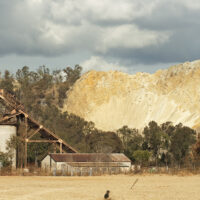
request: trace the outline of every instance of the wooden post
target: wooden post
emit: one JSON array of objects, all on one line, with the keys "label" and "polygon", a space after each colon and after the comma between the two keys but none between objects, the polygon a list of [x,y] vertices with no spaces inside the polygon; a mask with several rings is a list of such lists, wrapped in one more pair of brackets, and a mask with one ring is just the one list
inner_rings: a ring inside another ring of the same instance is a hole
[{"label": "wooden post", "polygon": [[62,153],[62,140],[61,139],[57,141],[60,143],[60,153]]},{"label": "wooden post", "polygon": [[28,137],[27,135],[28,139],[30,139],[31,138],[40,131],[43,127],[41,124],[38,129],[33,132],[33,134]]},{"label": "wooden post", "polygon": [[57,147],[56,143],[53,143],[54,153],[56,153]]},{"label": "wooden post", "polygon": [[60,144],[60,153],[62,153],[62,141]]},{"label": "wooden post", "polygon": [[21,139],[20,150],[20,167],[22,171],[23,165],[23,151],[24,153],[23,148],[23,143]]},{"label": "wooden post", "polygon": [[27,168],[27,139],[25,139],[25,150],[24,163],[24,168]]},{"label": "wooden post", "polygon": [[27,146],[28,138],[27,140],[28,136],[28,123],[27,119],[28,115],[25,115],[25,132],[24,139],[25,145],[24,143],[25,148],[24,151],[25,149],[24,156],[24,168],[27,168]]}]

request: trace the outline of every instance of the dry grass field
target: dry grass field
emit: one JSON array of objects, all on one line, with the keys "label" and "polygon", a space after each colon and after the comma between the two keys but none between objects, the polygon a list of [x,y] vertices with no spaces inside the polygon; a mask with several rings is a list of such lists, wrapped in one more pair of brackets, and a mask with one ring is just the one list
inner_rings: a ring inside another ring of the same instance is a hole
[{"label": "dry grass field", "polygon": [[[103,200],[103,195],[108,188],[111,192],[113,200],[200,200],[200,176],[178,176],[156,175],[143,175],[139,176],[119,175],[115,176],[107,176],[85,177],[38,177],[22,176],[16,177],[10,176],[8,177],[4,176],[0,177],[0,200],[65,200]],[[138,178],[139,180],[133,189],[130,189],[133,183]]]}]

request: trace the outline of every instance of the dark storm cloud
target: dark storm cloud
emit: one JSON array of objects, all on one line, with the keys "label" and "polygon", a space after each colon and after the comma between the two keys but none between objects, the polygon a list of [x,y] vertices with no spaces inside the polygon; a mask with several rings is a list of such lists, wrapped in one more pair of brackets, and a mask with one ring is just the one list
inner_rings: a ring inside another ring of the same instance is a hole
[{"label": "dark storm cloud", "polygon": [[109,60],[116,60],[123,65],[146,64],[181,62],[188,60],[194,60],[199,58],[200,46],[200,10],[200,6],[196,8],[188,5],[200,4],[195,0],[190,1],[184,0],[159,0],[150,0],[119,0],[117,4],[115,0],[100,1],[88,0],[83,1],[79,0],[54,0],[50,1],[46,0],[0,0],[0,57],[14,54],[20,56],[30,56],[53,57],[67,55],[82,55],[82,52],[87,52],[87,56],[99,56]]},{"label": "dark storm cloud", "polygon": [[195,60],[200,58],[200,20],[200,14],[199,9],[194,10],[183,5],[177,2],[166,2],[162,3],[162,0],[152,11],[150,15],[145,15],[137,18],[132,21],[132,23],[136,24],[140,29],[156,31],[166,31],[170,33],[169,39],[163,43],[156,45],[158,44],[149,45],[142,48],[120,48],[112,49],[104,55],[103,53],[102,56],[115,57],[120,57],[123,64],[127,64],[131,66],[137,63],[149,64],[162,63],[179,62],[190,61]]},{"label": "dark storm cloud", "polygon": [[195,60],[200,58],[200,37],[199,39],[200,30],[197,28],[193,28],[193,29],[182,32],[182,31],[174,33],[167,42],[158,46],[154,45],[148,46],[144,48],[114,49],[113,49],[106,54],[106,56],[117,57],[121,57],[121,58],[125,63],[129,63],[129,65],[136,63],[152,64],[157,63],[162,63],[179,62],[190,61]]},{"label": "dark storm cloud", "polygon": [[199,59],[200,55],[199,56],[200,48],[200,23],[199,18],[200,20],[200,14],[199,9],[195,10],[175,2],[170,4],[166,2],[162,4],[160,3],[153,12],[151,16],[144,16],[140,18],[135,20],[135,23],[141,28],[153,30],[163,30],[171,32],[172,34],[168,41],[162,45],[156,46],[151,46],[141,49],[137,51],[133,50],[132,52],[135,58],[142,61],[151,63],[160,62],[182,62],[188,60],[192,60]]},{"label": "dark storm cloud", "polygon": [[187,31],[188,29],[193,28],[200,25],[200,20],[199,22],[200,14],[199,9],[195,10],[187,7],[183,4],[179,3],[175,1],[169,2],[165,1],[165,2],[160,1],[157,6],[153,9],[151,15],[145,15],[138,18],[134,20],[134,24],[135,23],[141,28],[149,29],[154,30],[171,30],[175,32],[178,30],[183,30]]},{"label": "dark storm cloud", "polygon": [[63,52],[68,53],[73,49],[67,48],[67,44],[58,44],[54,41],[53,41],[51,37],[46,36],[50,28],[46,24],[47,18],[44,17],[46,9],[49,7],[47,3],[45,9],[38,7],[39,10],[35,9],[29,5],[28,1],[13,0],[9,1],[4,0],[0,2],[0,53],[1,56],[4,55],[14,54],[21,55],[54,56],[62,55]]}]

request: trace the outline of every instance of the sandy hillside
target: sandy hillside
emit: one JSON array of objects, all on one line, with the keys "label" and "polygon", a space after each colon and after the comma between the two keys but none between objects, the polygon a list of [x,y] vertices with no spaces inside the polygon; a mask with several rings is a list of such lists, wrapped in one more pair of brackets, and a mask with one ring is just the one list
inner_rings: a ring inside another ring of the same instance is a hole
[{"label": "sandy hillside", "polygon": [[[0,200],[45,200],[99,200],[103,199],[104,192],[108,189],[112,192],[113,200],[190,200],[200,200],[200,176],[185,176],[187,177],[159,175],[149,176],[125,176],[119,175],[117,176],[87,177],[0,177]],[[130,188],[132,184],[137,178],[139,178],[138,182],[132,190]]]},{"label": "sandy hillside", "polygon": [[143,129],[149,122],[153,120],[160,124],[169,121],[173,122],[175,124],[181,123],[187,126],[195,128],[200,128],[200,106],[199,102],[200,96],[200,60],[192,62],[188,62],[170,67],[169,69],[164,70],[160,70],[153,74],[143,73],[137,73],[132,75],[116,71],[103,72],[91,71],[83,75],[75,84],[72,89],[68,92],[63,111],[68,111],[82,117],[88,121],[93,121],[98,129],[110,131],[114,131],[120,128],[124,125],[127,125],[131,128]]}]

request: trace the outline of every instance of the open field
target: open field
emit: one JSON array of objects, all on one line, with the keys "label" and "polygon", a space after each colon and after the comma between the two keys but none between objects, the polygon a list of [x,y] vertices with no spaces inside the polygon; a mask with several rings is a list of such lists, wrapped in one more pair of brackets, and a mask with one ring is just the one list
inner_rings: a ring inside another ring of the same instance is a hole
[{"label": "open field", "polygon": [[[11,176],[7,177],[4,176],[0,177],[0,200],[64,200],[103,200],[103,195],[108,188],[111,191],[113,200],[200,200],[200,176],[174,176],[160,175],[132,176],[119,175],[115,176],[108,176],[86,177],[22,177],[24,176],[15,177]],[[130,189],[133,183],[138,178],[138,182],[132,190]]]}]

